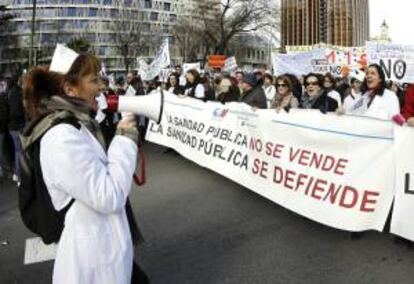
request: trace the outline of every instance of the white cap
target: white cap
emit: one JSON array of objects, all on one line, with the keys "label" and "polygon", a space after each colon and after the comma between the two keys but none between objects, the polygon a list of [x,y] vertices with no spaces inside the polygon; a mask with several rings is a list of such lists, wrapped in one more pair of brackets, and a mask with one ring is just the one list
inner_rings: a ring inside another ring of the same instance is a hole
[{"label": "white cap", "polygon": [[354,70],[350,72],[349,76],[350,78],[354,78],[361,82],[363,82],[365,78],[365,72],[364,72],[360,70]]},{"label": "white cap", "polygon": [[66,74],[70,69],[73,63],[79,55],[79,54],[63,45],[59,44],[57,44],[52,60],[49,71],[57,72],[62,74]]}]

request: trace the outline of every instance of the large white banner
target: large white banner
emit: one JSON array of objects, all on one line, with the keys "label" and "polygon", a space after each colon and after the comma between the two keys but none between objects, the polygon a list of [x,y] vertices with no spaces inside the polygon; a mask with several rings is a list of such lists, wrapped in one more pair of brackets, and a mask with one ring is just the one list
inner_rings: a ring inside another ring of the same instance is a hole
[{"label": "large white banner", "polygon": [[386,76],[386,80],[391,80],[399,82],[414,82],[414,45],[390,44],[384,44],[373,42],[367,42],[367,55],[369,63],[375,63],[379,64],[382,68]]},{"label": "large white banner", "polygon": [[413,129],[406,127],[396,127],[395,132],[396,146],[396,191],[391,226],[391,232],[401,236],[414,242],[414,224],[413,220],[414,212],[414,156],[412,152],[413,147],[414,135]]},{"label": "large white banner", "polygon": [[148,67],[147,70],[144,70],[143,74],[141,74],[142,79],[145,81],[149,81],[153,79],[157,76],[158,76],[162,69],[168,67],[171,63],[169,49],[169,44],[168,39],[165,39],[162,44],[155,58]]},{"label": "large white banner", "polygon": [[349,231],[382,230],[389,212],[394,193],[395,183],[395,162],[393,126],[391,122],[355,117],[339,116],[332,114],[324,115],[317,111],[292,110],[288,113],[277,113],[273,110],[252,110],[249,106],[239,103],[231,103],[224,105],[213,102],[206,103],[189,98],[180,98],[167,93],[164,115],[160,125],[151,122],[147,132],[147,140],[175,149],[183,156],[226,177],[271,200],[297,213],[329,226]]}]

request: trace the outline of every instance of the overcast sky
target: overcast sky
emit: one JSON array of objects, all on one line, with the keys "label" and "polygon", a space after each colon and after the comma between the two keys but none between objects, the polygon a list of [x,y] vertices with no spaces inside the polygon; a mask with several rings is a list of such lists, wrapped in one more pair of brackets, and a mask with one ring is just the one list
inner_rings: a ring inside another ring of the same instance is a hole
[{"label": "overcast sky", "polygon": [[389,27],[391,39],[393,43],[414,44],[414,34],[413,30],[414,26],[414,1],[410,0],[370,0],[369,4],[370,6],[370,32],[372,37],[380,34],[380,26],[384,19],[385,19]]}]

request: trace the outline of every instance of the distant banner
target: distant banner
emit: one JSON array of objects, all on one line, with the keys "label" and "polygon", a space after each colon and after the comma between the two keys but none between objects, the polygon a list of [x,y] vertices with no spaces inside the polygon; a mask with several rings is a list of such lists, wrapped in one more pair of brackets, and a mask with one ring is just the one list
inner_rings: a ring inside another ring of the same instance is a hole
[{"label": "distant banner", "polygon": [[313,66],[314,60],[320,59],[324,59],[324,55],[325,53],[324,49],[316,49],[311,51],[303,52],[292,54],[285,54],[273,53],[272,57],[274,74],[279,75],[286,73],[293,74],[297,76],[301,76],[314,71],[314,67]]},{"label": "distant banner", "polygon": [[183,66],[183,74],[186,74],[189,70],[194,69],[198,71],[200,73],[201,70],[201,66],[200,62],[197,62],[193,63],[184,63]]},{"label": "distant banner", "polygon": [[386,80],[391,80],[399,82],[403,82],[414,83],[414,45],[390,44],[384,44],[373,42],[367,42],[367,47],[368,63],[375,63],[379,64],[382,68],[386,76]]},{"label": "distant banner", "polygon": [[329,73],[338,77],[343,75],[347,75],[350,71],[358,70],[366,66],[367,62],[366,57],[365,47],[345,47],[320,44],[321,45],[307,46],[297,46],[299,47],[290,46],[288,54],[274,54],[273,57],[276,61],[274,61],[274,69],[276,74],[292,73],[298,76],[304,74],[311,72],[322,74]]},{"label": "distant banner", "polygon": [[154,78],[158,76],[162,69],[168,67],[171,63],[169,49],[169,44],[168,39],[165,39],[162,44],[155,58],[152,62],[148,67],[147,70],[143,70],[142,79],[145,81],[149,81],[154,79]]},{"label": "distant banner", "polygon": [[161,125],[150,122],[147,133],[147,140],[173,148],[185,157],[234,181],[286,208],[323,224],[343,230],[358,231],[373,229],[379,231],[383,229],[394,196],[395,180],[395,156],[394,125],[390,122],[358,117],[339,116],[332,114],[324,115],[317,111],[292,110],[288,113],[276,113],[271,110],[260,110],[252,111],[249,106],[239,103],[222,104],[211,102],[206,103],[189,98],[179,98],[171,94],[166,94],[165,110]]},{"label": "distant banner", "polygon": [[238,67],[236,59],[234,56],[233,56],[226,59],[225,64],[223,68],[224,73],[225,72],[229,72],[230,73],[235,71]]}]

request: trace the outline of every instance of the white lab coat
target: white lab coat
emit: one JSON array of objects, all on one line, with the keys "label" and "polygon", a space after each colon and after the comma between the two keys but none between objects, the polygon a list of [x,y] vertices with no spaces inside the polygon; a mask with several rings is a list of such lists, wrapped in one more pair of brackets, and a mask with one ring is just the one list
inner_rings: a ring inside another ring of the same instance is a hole
[{"label": "white lab coat", "polygon": [[101,284],[130,283],[132,270],[133,256],[133,247],[128,223],[124,208],[129,193],[132,185],[132,178],[136,163],[137,155],[137,145],[130,139],[119,135],[115,136],[106,154],[103,148],[92,134],[83,125],[79,130],[69,124],[59,124],[48,131],[41,141],[40,159],[44,180],[50,194],[54,207],[58,210],[64,208],[73,197],[75,201],[65,216],[65,226],[57,250],[53,274],[53,283],[88,284],[97,283]]},{"label": "white lab coat", "polygon": [[383,95],[376,95],[372,101],[369,107],[368,106],[370,95],[366,93],[357,101],[353,105],[348,112],[348,113],[360,115],[375,118],[387,120],[392,120],[393,116],[400,114],[400,108],[398,99],[395,93],[385,88]]}]

